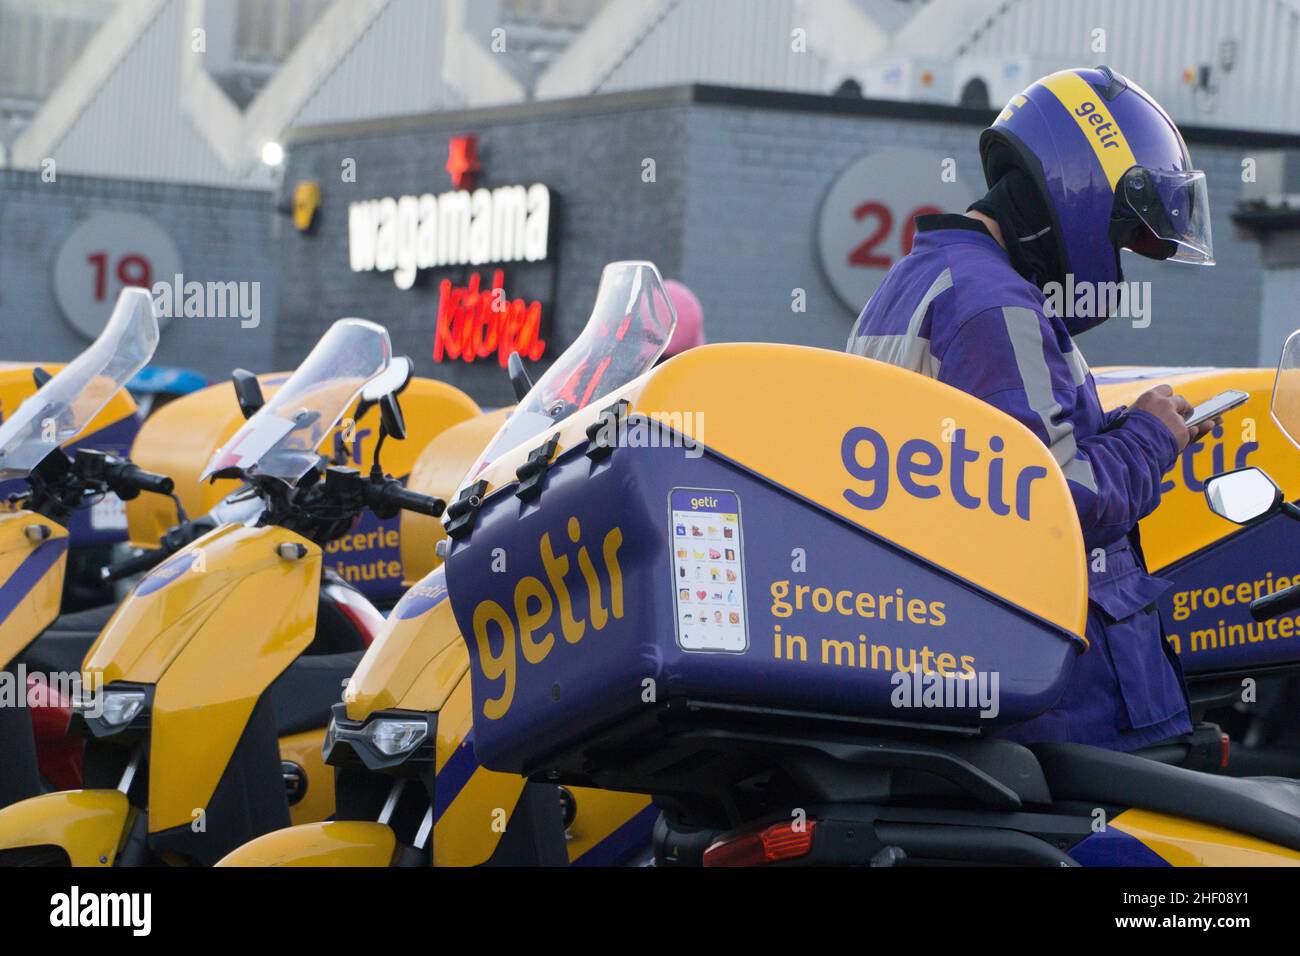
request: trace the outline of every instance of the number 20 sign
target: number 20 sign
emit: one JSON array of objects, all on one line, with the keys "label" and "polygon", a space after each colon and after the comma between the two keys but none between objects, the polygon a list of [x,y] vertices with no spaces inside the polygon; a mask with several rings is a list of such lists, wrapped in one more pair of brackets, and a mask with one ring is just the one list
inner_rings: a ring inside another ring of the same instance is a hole
[{"label": "number 20 sign", "polygon": [[961,213],[984,190],[974,191],[983,181],[976,156],[967,160],[970,168],[950,162],[942,152],[910,148],[875,151],[845,168],[828,190],[819,213],[817,227],[818,257],[835,294],[855,316],[883,280],[890,267],[912,249],[916,216],[945,212]]}]

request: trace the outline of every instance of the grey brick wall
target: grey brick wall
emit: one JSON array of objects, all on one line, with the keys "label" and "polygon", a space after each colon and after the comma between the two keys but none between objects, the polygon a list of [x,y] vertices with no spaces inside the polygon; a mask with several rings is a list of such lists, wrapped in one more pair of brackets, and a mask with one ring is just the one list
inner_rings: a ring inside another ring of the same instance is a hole
[{"label": "grey brick wall", "polygon": [[54,296],[53,267],[61,244],[78,224],[97,211],[123,211],[148,216],[168,232],[178,248],[187,282],[261,282],[261,322],[257,328],[241,328],[237,319],[175,318],[164,330],[154,363],[190,367],[213,377],[225,377],[238,364],[259,370],[270,369],[277,298],[270,196],[262,192],[60,175],[55,183],[44,183],[38,173],[0,170],[0,361],[65,361],[79,353],[88,342],[64,320]]},{"label": "grey brick wall", "polygon": [[[572,340],[586,319],[602,265],[617,258],[648,258],[695,289],[704,304],[710,341],[770,340],[841,349],[855,313],[834,296],[816,256],[816,222],[823,196],[841,171],[867,152],[894,147],[922,147],[956,159],[957,176],[982,192],[977,145],[982,116],[930,110],[907,116],[873,115],[858,109],[828,110],[806,97],[739,95],[707,88],[702,92],[681,89],[414,119],[406,122],[309,131],[291,147],[286,189],[299,179],[316,178],[324,187],[320,221],[313,235],[301,236],[282,223],[280,249],[281,293],[275,364],[290,367],[332,319],[353,313],[388,325],[397,349],[413,355],[420,372],[450,381],[489,405],[511,399],[504,375],[494,361],[434,364],[431,359],[439,278],[463,278],[470,270],[434,270],[409,291],[397,290],[388,275],[350,273],[347,249],[347,207],[354,200],[449,189],[444,165],[450,136],[477,133],[483,170],[478,185],[545,182],[556,199],[550,263],[506,266],[508,293],[545,301],[549,359]],[[1261,274],[1257,244],[1236,237],[1228,215],[1240,192],[1240,160],[1250,149],[1191,139],[1194,160],[1209,173],[1218,265],[1212,268],[1153,263],[1125,254],[1128,278],[1151,281],[1152,323],[1142,330],[1123,320],[1108,323],[1080,338],[1091,364],[1256,364],[1260,353]],[[358,182],[342,183],[339,164],[348,157],[357,160]],[[807,312],[793,313],[790,299],[795,288],[807,291]],[[642,160],[655,159],[657,182],[641,182]]]},{"label": "grey brick wall", "polygon": [[[974,177],[977,195],[983,182],[977,148],[979,125],[774,110],[756,110],[712,105],[693,108],[688,121],[688,181],[683,277],[705,304],[711,340],[768,340],[841,348],[855,314],[841,303],[827,283],[816,256],[815,223],[822,196],[840,171],[866,152],[889,147],[926,147],[955,158],[958,178]],[[1249,149],[1190,142],[1189,150],[1210,181],[1217,266],[1207,267],[1152,262],[1124,253],[1125,278],[1151,282],[1151,326],[1140,329],[1123,320],[1108,322],[1080,337],[1080,345],[1092,364],[1167,364],[1254,365],[1258,358],[1261,276],[1258,244],[1236,238],[1229,214],[1241,191],[1241,159]],[[808,313],[792,313],[791,294],[796,287],[808,290]]]},{"label": "grey brick wall", "polygon": [[[280,246],[282,289],[275,353],[278,364],[290,368],[333,319],[353,315],[379,322],[389,329],[396,352],[411,355],[419,373],[451,382],[487,405],[513,401],[507,378],[496,359],[434,363],[432,357],[438,302],[438,281],[449,277],[461,284],[473,268],[429,270],[410,291],[397,289],[388,273],[352,273],[349,266],[347,219],[350,202],[451,189],[445,166],[450,137],[471,132],[479,136],[478,152],[483,170],[475,185],[487,187],[540,182],[551,188],[553,204],[550,257],[545,263],[504,265],[507,295],[544,302],[543,337],[549,342],[544,366],[575,338],[589,315],[603,264],[618,259],[652,259],[668,277],[679,270],[686,168],[682,157],[687,109],[668,106],[629,112],[464,124],[433,118],[410,131],[338,136],[324,141],[291,143],[286,189],[301,179],[316,179],[323,189],[319,217],[312,234],[300,235],[285,225]],[[340,165],[348,158],[356,160],[357,182],[344,183]],[[642,160],[656,159],[656,183],[641,181]],[[491,267],[477,269],[488,281]]]}]

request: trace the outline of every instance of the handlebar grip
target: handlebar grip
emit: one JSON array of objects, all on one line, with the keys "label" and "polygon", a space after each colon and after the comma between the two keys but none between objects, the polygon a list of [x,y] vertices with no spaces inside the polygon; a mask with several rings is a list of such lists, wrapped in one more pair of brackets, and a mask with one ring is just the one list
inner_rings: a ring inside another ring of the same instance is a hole
[{"label": "handlebar grip", "polygon": [[107,582],[115,581],[150,570],[171,554],[168,548],[158,548],[144,551],[140,554],[108,566],[104,567],[101,572],[101,579]]},{"label": "handlebar grip", "polygon": [[132,464],[127,464],[117,472],[114,483],[136,490],[150,492],[162,495],[171,495],[174,490],[174,480],[168,476],[143,470]]},{"label": "handlebar grip", "polygon": [[1250,604],[1250,612],[1253,619],[1257,621],[1264,621],[1295,610],[1300,609],[1300,584],[1295,584],[1257,599]]},{"label": "handlebar grip", "polygon": [[380,505],[402,510],[406,510],[436,518],[441,516],[445,509],[445,503],[440,499],[409,490],[396,481],[392,481],[379,488],[376,496]]}]

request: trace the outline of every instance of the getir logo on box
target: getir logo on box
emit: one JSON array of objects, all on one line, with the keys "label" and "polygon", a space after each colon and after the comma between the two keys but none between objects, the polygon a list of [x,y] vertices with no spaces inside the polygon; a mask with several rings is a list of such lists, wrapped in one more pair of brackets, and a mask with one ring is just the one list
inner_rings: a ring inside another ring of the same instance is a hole
[{"label": "getir logo on box", "polygon": [[[490,598],[478,601],[472,616],[472,636],[476,650],[475,659],[483,680],[475,675],[475,694],[482,697],[482,714],[491,721],[504,717],[513,705],[520,664],[539,665],[553,652],[568,653],[567,647],[581,643],[589,628],[600,633],[611,620],[622,619],[624,612],[624,582],[618,555],[624,537],[619,525],[590,538],[590,550],[577,517],[570,517],[564,526],[569,545],[560,537],[543,532],[537,546],[542,575],[526,575],[516,580],[511,599],[504,604]],[[585,601],[575,603],[572,591],[585,592]],[[586,606],[586,614],[575,616],[575,607]]]},{"label": "getir logo on box", "polygon": [[[1003,456],[1005,441],[1000,435],[990,435],[984,451],[968,445],[966,429],[953,429],[950,441],[939,445],[922,438],[909,438],[894,452],[881,432],[867,426],[850,427],[841,441],[841,457],[846,471],[857,483],[844,488],[843,497],[853,506],[871,512],[885,505],[893,488],[916,499],[935,499],[945,495],[967,510],[986,508],[998,517],[1014,514],[1021,520],[1030,521],[1033,483],[1049,474],[1043,466],[1028,465],[1008,476]],[[983,498],[972,491],[971,487],[983,487]]]}]

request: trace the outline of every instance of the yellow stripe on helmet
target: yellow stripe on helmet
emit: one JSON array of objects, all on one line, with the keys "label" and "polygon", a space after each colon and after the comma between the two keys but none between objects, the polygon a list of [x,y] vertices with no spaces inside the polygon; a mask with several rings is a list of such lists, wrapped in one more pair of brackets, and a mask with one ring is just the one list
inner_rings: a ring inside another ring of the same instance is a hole
[{"label": "yellow stripe on helmet", "polygon": [[1107,109],[1099,94],[1075,71],[1067,70],[1052,74],[1041,82],[1062,104],[1069,112],[1090,144],[1113,190],[1124,173],[1136,163],[1134,155],[1119,125]]}]

